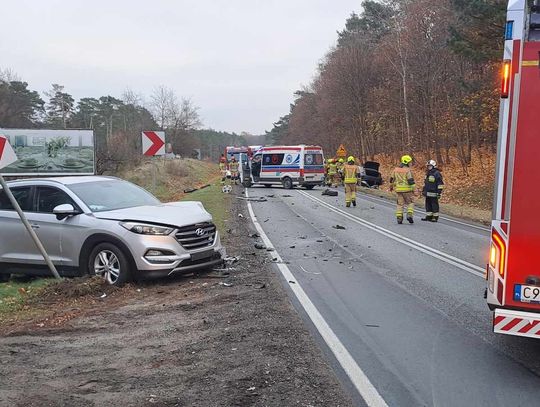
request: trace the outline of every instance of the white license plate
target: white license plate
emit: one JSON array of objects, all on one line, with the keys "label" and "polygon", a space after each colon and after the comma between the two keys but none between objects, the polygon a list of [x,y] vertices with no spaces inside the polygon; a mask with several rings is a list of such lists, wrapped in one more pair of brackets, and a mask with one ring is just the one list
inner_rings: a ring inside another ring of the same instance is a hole
[{"label": "white license plate", "polygon": [[514,300],[516,301],[530,303],[540,303],[540,287],[536,286],[522,285],[514,285]]}]

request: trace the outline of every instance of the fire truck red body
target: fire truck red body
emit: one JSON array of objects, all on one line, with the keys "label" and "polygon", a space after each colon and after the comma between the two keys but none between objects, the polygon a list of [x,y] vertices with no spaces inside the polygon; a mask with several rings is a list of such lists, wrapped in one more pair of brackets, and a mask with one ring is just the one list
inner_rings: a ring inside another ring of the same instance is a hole
[{"label": "fire truck red body", "polygon": [[513,335],[540,338],[540,127],[538,123],[540,116],[540,8],[536,5],[529,8],[526,0],[511,0],[508,6],[499,125],[497,170],[490,256],[487,272],[487,303],[494,312],[493,326],[494,332]]}]

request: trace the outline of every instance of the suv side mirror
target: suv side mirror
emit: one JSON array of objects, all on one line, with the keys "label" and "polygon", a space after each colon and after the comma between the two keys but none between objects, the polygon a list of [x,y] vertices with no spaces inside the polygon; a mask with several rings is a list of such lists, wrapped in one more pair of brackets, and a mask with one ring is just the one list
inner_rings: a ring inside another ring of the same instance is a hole
[{"label": "suv side mirror", "polygon": [[62,220],[68,217],[78,215],[80,212],[74,208],[71,204],[63,204],[56,206],[53,210],[53,214],[55,214],[58,220]]}]

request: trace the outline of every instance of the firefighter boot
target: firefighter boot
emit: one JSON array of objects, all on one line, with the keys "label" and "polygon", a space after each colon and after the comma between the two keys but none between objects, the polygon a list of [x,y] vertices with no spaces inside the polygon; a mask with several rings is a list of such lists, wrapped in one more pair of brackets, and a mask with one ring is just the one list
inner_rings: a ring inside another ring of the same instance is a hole
[{"label": "firefighter boot", "polygon": [[403,216],[397,216],[397,222],[398,224],[402,224],[403,222]]},{"label": "firefighter boot", "polygon": [[351,205],[351,203],[350,202],[346,202],[346,206],[348,209]]},{"label": "firefighter boot", "polygon": [[407,215],[407,221],[411,224],[415,223],[414,222],[413,216],[411,215]]},{"label": "firefighter boot", "polygon": [[438,222],[439,217],[438,215],[434,215],[431,220],[431,222]]},{"label": "firefighter boot", "polygon": [[355,208],[356,206],[356,200],[352,200],[352,203]]},{"label": "firefighter boot", "polygon": [[423,218],[420,219],[423,221],[433,221],[433,216],[431,215],[427,215]]}]

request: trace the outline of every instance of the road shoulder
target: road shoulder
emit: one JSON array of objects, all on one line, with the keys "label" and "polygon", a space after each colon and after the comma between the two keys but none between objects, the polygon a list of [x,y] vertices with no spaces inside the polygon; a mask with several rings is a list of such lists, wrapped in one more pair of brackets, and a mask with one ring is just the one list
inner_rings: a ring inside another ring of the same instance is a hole
[{"label": "road shoulder", "polygon": [[25,329],[0,338],[0,346],[6,350],[0,357],[0,404],[32,406],[51,405],[85,406],[89,405],[232,406],[348,406],[352,404],[292,305],[266,252],[254,248],[253,228],[244,201],[234,199],[225,228],[224,238],[229,254],[240,258],[231,268],[229,276],[221,276],[217,273],[166,280],[129,287],[92,303],[92,308],[61,324],[53,326],[27,325]]}]

